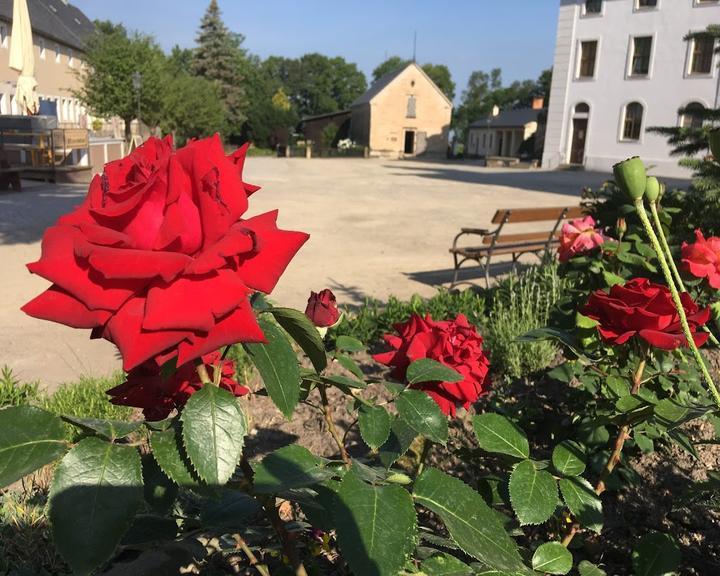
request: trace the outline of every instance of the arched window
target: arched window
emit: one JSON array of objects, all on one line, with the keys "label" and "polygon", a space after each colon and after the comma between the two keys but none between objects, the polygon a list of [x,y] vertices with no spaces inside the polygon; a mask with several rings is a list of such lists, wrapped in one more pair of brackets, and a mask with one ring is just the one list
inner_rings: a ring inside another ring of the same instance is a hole
[{"label": "arched window", "polygon": [[574,114],[577,116],[588,115],[590,110],[589,104],[585,103],[579,103],[575,106],[574,110]]},{"label": "arched window", "polygon": [[636,141],[640,139],[644,110],[643,105],[638,102],[632,102],[626,105],[625,110],[623,128],[623,139],[625,140]]},{"label": "arched window", "polygon": [[683,113],[680,119],[680,124],[682,128],[690,128],[697,129],[703,126],[703,117],[695,113],[701,113],[705,110],[705,106],[699,102],[693,102],[684,107]]}]

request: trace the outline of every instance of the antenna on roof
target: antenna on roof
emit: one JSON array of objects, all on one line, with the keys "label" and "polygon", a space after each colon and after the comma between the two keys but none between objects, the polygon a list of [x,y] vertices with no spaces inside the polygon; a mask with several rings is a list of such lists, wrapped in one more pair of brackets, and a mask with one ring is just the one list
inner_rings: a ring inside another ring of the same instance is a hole
[{"label": "antenna on roof", "polygon": [[413,51],[412,62],[415,63],[416,61],[416,46],[417,36],[417,32],[415,29],[414,33],[413,46]]}]

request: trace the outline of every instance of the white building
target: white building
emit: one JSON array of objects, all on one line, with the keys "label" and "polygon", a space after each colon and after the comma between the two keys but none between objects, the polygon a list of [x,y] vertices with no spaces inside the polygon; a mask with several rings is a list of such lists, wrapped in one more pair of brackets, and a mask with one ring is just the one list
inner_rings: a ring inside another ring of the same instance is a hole
[{"label": "white building", "polygon": [[654,166],[653,174],[665,176],[688,176],[688,172],[677,165],[678,159],[669,155],[670,149],[664,136],[646,132],[649,127],[687,125],[693,121],[690,116],[680,117],[677,110],[689,104],[715,108],[719,106],[720,80],[718,76],[718,58],[711,40],[683,40],[689,32],[702,31],[710,24],[720,24],[720,0],[561,0],[543,162],[543,167],[552,168],[568,164],[581,164],[592,170],[609,171],[614,163],[637,154],[649,165]]}]

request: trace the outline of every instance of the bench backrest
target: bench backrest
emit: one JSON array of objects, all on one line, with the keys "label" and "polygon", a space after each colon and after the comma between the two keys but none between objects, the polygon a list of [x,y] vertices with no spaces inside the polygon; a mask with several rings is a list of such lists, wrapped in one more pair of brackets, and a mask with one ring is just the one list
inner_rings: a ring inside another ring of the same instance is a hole
[{"label": "bench backrest", "polygon": [[[581,206],[571,206],[569,207],[525,208],[502,209],[497,211],[492,219],[492,223],[500,225],[495,235],[483,237],[483,244],[496,244],[547,243],[551,237],[557,239],[559,235],[560,221],[583,217],[583,212]],[[508,234],[501,234],[505,224],[528,223],[532,222],[549,222],[548,227],[543,231]]]}]

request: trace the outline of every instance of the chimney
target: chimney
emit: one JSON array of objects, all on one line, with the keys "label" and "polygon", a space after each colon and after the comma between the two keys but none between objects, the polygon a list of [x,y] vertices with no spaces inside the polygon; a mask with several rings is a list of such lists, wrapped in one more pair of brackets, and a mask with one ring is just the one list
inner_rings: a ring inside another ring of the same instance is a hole
[{"label": "chimney", "polygon": [[497,117],[498,116],[500,112],[500,108],[496,105],[494,105],[492,109],[492,115],[493,117]]},{"label": "chimney", "polygon": [[535,110],[539,110],[543,108],[544,106],[544,98],[542,97],[535,97],[532,102],[532,109]]}]

